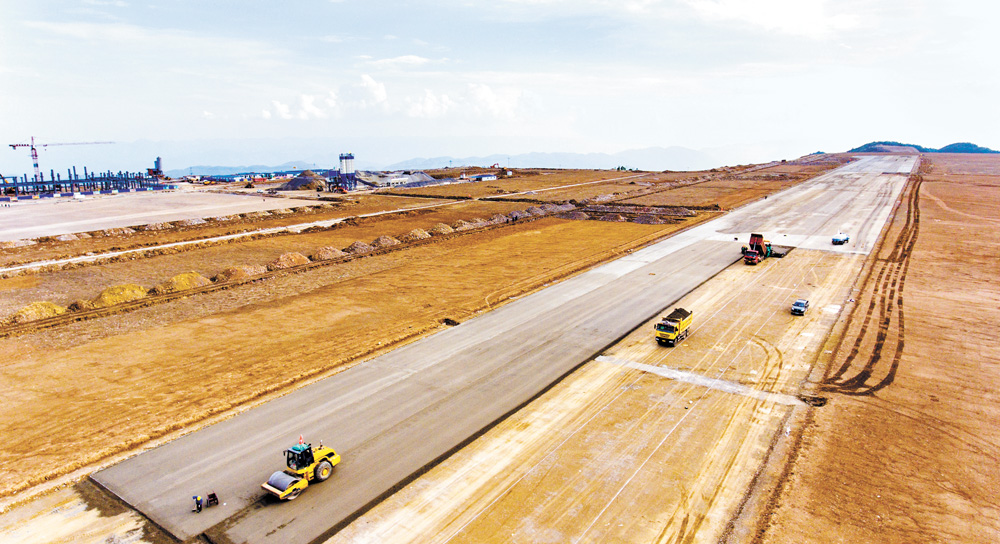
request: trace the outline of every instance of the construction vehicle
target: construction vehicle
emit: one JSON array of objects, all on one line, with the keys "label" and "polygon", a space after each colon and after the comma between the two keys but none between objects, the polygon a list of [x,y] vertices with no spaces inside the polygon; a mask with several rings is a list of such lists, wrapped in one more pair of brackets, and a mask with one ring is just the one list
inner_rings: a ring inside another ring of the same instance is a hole
[{"label": "construction vehicle", "polygon": [[764,240],[762,234],[751,234],[749,245],[745,245],[742,249],[745,264],[750,265],[756,265],[768,257],[772,256],[773,250],[770,241]]},{"label": "construction vehicle", "polygon": [[332,448],[324,447],[321,442],[317,449],[313,450],[311,444],[304,443],[300,435],[299,443],[284,451],[286,457],[287,469],[273,473],[266,483],[261,484],[263,489],[281,500],[293,500],[312,483],[318,483],[327,480],[332,473],[333,469],[341,460],[341,456]]},{"label": "construction vehicle", "polygon": [[850,239],[849,235],[843,233],[839,233],[832,238],[832,245],[842,245],[848,243]]},{"label": "construction vehicle", "polygon": [[688,336],[693,318],[693,312],[680,308],[675,308],[672,312],[665,317],[658,323],[654,325],[655,332],[657,342],[661,345],[674,346],[683,340]]}]

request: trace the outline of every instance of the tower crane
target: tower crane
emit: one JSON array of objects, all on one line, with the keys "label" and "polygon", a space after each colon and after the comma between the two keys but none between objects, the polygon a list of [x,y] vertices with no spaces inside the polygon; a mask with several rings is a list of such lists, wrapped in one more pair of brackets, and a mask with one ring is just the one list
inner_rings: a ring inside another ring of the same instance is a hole
[{"label": "tower crane", "polygon": [[37,144],[35,142],[35,138],[31,136],[31,143],[8,144],[12,149],[16,149],[20,147],[30,147],[30,151],[33,162],[34,170],[34,181],[38,182],[43,181],[41,175],[38,163],[38,158],[37,147],[61,146],[66,145],[81,145],[104,144],[112,144],[115,142],[83,142],[61,143]]}]

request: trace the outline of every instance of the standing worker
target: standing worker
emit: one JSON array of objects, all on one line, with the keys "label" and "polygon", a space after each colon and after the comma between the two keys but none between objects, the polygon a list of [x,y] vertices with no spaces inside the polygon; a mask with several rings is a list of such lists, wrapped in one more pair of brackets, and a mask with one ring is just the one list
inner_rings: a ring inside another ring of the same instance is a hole
[{"label": "standing worker", "polygon": [[200,496],[193,496],[192,498],[194,499],[195,503],[195,511],[199,514],[202,510],[203,504],[202,497]]}]

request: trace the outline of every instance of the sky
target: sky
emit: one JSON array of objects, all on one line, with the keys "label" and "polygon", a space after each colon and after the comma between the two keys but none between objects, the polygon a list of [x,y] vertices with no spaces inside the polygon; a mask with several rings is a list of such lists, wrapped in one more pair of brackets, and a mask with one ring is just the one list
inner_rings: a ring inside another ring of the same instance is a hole
[{"label": "sky", "polygon": [[481,2],[466,0],[299,0],[284,2],[253,0],[0,0],[0,175],[20,175],[33,170],[28,149],[6,147],[14,143],[115,142],[39,148],[41,170],[88,166],[92,170],[141,170],[162,155],[166,170],[201,165],[279,164],[297,160],[334,166],[339,152],[354,152],[359,167],[375,167],[418,157],[459,157],[538,152],[613,153],[631,149],[677,146],[706,152],[725,165],[795,158],[815,151],[842,152],[870,141],[892,140],[936,147],[963,140],[1000,150],[1000,32],[1000,3],[984,0],[495,0]]}]

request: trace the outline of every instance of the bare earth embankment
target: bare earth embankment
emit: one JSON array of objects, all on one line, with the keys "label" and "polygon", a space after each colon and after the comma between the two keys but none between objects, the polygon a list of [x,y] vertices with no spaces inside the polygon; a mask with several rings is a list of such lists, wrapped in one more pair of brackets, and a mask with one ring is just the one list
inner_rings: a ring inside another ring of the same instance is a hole
[{"label": "bare earth embankment", "polygon": [[812,542],[920,542],[991,543],[1000,541],[1000,407],[1000,349],[996,334],[1000,313],[1000,159],[995,155],[934,155],[923,155],[922,181],[911,186],[907,201],[899,209],[866,281],[855,294],[858,303],[825,375],[818,377],[816,387],[830,400],[826,406],[814,409],[774,508],[758,540],[769,544]]}]

